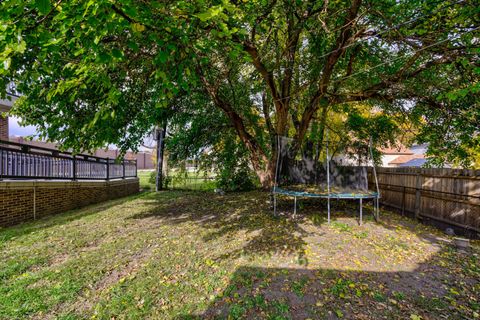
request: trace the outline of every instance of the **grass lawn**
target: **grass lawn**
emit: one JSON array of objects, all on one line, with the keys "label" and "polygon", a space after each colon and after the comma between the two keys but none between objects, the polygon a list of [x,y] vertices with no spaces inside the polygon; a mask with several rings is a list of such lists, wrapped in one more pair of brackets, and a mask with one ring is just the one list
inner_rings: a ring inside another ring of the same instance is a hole
[{"label": "grass lawn", "polygon": [[[480,311],[480,250],[477,242],[469,254],[459,252],[449,244],[449,238],[430,228],[394,214],[383,212],[381,222],[377,223],[367,217],[364,225],[359,226],[351,209],[338,207],[331,224],[326,224],[324,208],[316,203],[304,203],[296,221],[288,217],[273,218],[267,202],[267,194],[259,192],[237,193],[223,196],[208,192],[167,191],[159,193],[146,193],[97,205],[14,227],[0,230],[0,319],[32,318],[37,319],[59,318],[144,319],[250,318],[281,319],[398,319],[476,319]],[[292,209],[289,202],[284,208]]]},{"label": "grass lawn", "polygon": [[137,173],[137,175],[140,181],[140,188],[147,191],[151,190],[155,190],[155,186],[149,182],[152,172],[155,170],[138,170]]},{"label": "grass lawn", "polygon": [[[204,179],[204,175],[201,173],[191,172],[189,173],[170,173],[169,178],[168,189],[184,190],[205,191],[214,191],[216,184],[214,180],[210,174],[209,179]],[[150,178],[153,170],[138,170],[138,176],[140,180],[140,186],[142,190],[151,191],[155,190],[155,185],[150,182]]]}]

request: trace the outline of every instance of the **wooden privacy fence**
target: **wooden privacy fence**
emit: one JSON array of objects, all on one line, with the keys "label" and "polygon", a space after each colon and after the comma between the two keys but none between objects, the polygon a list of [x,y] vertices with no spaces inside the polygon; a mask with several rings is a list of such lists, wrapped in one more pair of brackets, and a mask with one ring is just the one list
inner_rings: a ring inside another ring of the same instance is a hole
[{"label": "wooden privacy fence", "polygon": [[[413,214],[417,218],[427,218],[452,225],[465,228],[480,233],[480,170],[443,169],[433,168],[376,168],[381,196],[380,203],[397,209],[403,213]],[[374,179],[369,179],[370,183],[374,183]]]}]

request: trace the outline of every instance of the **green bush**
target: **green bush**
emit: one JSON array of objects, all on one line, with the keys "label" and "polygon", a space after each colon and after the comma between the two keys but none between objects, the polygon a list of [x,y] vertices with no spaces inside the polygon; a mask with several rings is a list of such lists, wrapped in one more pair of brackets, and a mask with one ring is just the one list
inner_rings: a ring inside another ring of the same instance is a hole
[{"label": "green bush", "polygon": [[242,167],[238,168],[224,168],[220,171],[217,182],[217,187],[225,191],[245,191],[255,189],[256,186],[254,182],[255,178],[249,168]]},{"label": "green bush", "polygon": [[[171,178],[167,176],[163,175],[162,184],[162,188],[166,189],[170,186]],[[157,173],[156,171],[152,171],[150,175],[149,182],[155,186],[156,184],[156,179]]]},{"label": "green bush", "polygon": [[[219,188],[225,191],[241,191],[252,190],[258,186],[258,179],[250,167],[249,152],[237,136],[233,130],[221,134],[201,135],[205,138],[204,145],[198,144],[202,141],[197,138],[199,133],[195,129],[203,128],[204,124],[198,127],[189,127],[192,131],[186,130],[181,133],[182,138],[178,137],[176,139],[170,138],[167,142],[170,169],[169,173],[171,177],[170,186],[174,188],[196,189],[209,190],[212,188]],[[194,161],[197,167],[197,172],[186,172],[185,167],[186,163]],[[212,176],[213,172],[215,177],[215,182],[206,179],[203,183],[198,184],[199,180],[192,184],[193,176],[197,179],[203,177]]]},{"label": "green bush", "polygon": [[233,138],[229,139],[228,138],[224,148],[217,156],[217,163],[218,165],[217,170],[218,174],[217,179],[217,187],[225,191],[246,191],[255,189],[258,184],[256,176],[249,166],[249,160],[248,153],[244,146]]},{"label": "green bush", "polygon": [[156,176],[157,172],[156,171],[152,171],[150,175],[149,182],[150,183],[154,185],[156,184]]}]

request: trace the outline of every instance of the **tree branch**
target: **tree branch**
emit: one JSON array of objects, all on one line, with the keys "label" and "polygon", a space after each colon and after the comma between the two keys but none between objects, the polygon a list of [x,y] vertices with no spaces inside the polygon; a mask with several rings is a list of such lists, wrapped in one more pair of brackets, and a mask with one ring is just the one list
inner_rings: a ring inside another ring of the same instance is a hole
[{"label": "tree branch", "polygon": [[385,90],[404,80],[416,77],[419,74],[435,66],[453,62],[458,56],[457,54],[429,61],[429,62],[423,64],[411,72],[406,72],[412,65],[417,58],[416,54],[410,58],[401,69],[391,76],[386,79],[359,92],[347,95],[342,98],[336,98],[336,102],[347,102],[362,101],[379,97],[388,98],[388,95],[380,93]]},{"label": "tree branch", "polygon": [[138,23],[144,26],[148,29],[154,31],[161,32],[172,35],[173,34],[169,31],[165,29],[160,29],[154,26],[138,21],[133,18],[129,16],[119,7],[115,4],[111,5],[112,10],[118,14],[130,23]]},{"label": "tree branch", "polygon": [[263,112],[267,128],[268,131],[270,136],[272,137],[276,134],[275,133],[271,120],[270,113],[270,108],[267,99],[266,93],[264,92],[262,92],[262,112]]},{"label": "tree branch", "polygon": [[211,84],[206,78],[200,66],[197,67],[197,72],[204,87],[207,93],[215,104],[218,107],[225,113],[241,140],[250,152],[252,157],[252,163],[256,170],[261,170],[261,161],[268,162],[268,159],[264,151],[257,142],[254,137],[250,134],[246,128],[243,120],[240,116],[229,103],[221,98],[218,91],[218,87]]},{"label": "tree branch", "polygon": [[[362,0],[353,0],[352,4],[349,10],[339,36],[336,41],[334,48],[327,57],[318,86],[318,89],[311,99],[309,104],[303,113],[299,128],[298,128],[295,139],[295,143],[296,147],[299,147],[300,143],[305,135],[311,120],[313,116],[318,109],[320,100],[325,96],[335,66],[352,37],[352,30],[360,8]],[[328,108],[328,104],[324,104],[324,108]]]}]

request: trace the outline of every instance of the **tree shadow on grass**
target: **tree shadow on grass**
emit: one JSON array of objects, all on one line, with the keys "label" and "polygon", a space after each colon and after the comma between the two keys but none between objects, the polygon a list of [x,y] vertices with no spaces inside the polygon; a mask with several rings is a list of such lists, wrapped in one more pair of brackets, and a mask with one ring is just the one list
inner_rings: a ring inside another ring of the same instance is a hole
[{"label": "tree shadow on grass", "polygon": [[183,192],[183,197],[160,202],[157,196],[153,195],[147,199],[149,207],[145,212],[132,216],[131,219],[159,219],[159,223],[175,225],[188,222],[192,222],[206,230],[202,239],[207,242],[223,238],[230,239],[241,235],[249,239],[247,246],[219,255],[217,259],[235,258],[242,255],[273,254],[293,254],[302,255],[306,244],[303,238],[307,233],[298,222],[287,217],[274,217],[269,208],[267,193],[252,192],[231,194],[224,196],[201,192]]},{"label": "tree shadow on grass", "polygon": [[[307,245],[306,238],[312,237],[322,238],[325,230],[320,227],[327,224],[326,206],[325,201],[305,201],[301,204],[296,219],[291,216],[291,200],[283,201],[279,204],[279,217],[274,217],[270,206],[268,193],[252,192],[228,194],[223,196],[205,192],[172,192],[174,193],[150,194],[144,198],[147,207],[144,212],[134,215],[129,219],[148,219],[149,223],[153,228],[157,224],[175,225],[185,223],[193,223],[203,230],[202,240],[206,242],[215,240],[230,241],[243,237],[245,244],[240,247],[236,246],[226,252],[219,252],[214,260],[233,259],[242,256],[265,255],[295,255],[298,261],[305,265],[309,263],[305,253]],[[331,226],[349,231],[357,227],[358,207],[355,203],[342,201],[335,203],[332,211]],[[368,224],[374,224],[372,206],[364,206],[364,222]],[[397,221],[381,221],[379,225],[386,229],[395,230],[398,226]],[[313,224],[316,228],[306,228],[309,223]]]},{"label": "tree shadow on grass", "polygon": [[29,221],[16,225],[8,227],[0,228],[0,243],[5,242],[13,238],[17,238],[25,236],[37,231],[63,225],[88,216],[93,215],[111,208],[111,207],[125,204],[125,203],[144,196],[144,194],[140,193],[135,195],[107,201],[102,203],[92,204],[80,209],[73,209],[63,213],[44,216],[36,220]]},{"label": "tree shadow on grass", "polygon": [[355,270],[245,267],[240,267],[233,273],[227,286],[219,292],[206,311],[200,314],[187,314],[177,317],[177,319],[350,319],[457,319],[472,318],[478,310],[478,297],[472,299],[480,285],[478,274],[467,272],[463,269],[457,273],[452,273],[451,269],[439,265],[437,260],[446,255],[461,262],[465,266],[479,261],[474,258],[456,252],[451,248],[446,247],[429,260],[417,264],[416,269],[386,272]]}]

